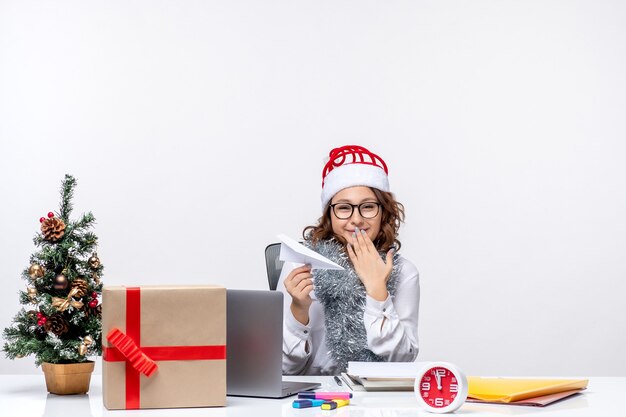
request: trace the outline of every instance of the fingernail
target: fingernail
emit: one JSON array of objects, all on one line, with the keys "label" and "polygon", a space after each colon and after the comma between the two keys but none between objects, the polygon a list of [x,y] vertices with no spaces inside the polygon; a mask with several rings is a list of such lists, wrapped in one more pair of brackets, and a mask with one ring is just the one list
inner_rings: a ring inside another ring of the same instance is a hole
[{"label": "fingernail", "polygon": [[365,235],[366,233],[366,231],[362,229],[361,228],[361,233]]},{"label": "fingernail", "polygon": [[353,232],[352,237],[356,238],[356,232]]},{"label": "fingernail", "polygon": [[355,226],[355,232],[359,232],[359,228]]}]

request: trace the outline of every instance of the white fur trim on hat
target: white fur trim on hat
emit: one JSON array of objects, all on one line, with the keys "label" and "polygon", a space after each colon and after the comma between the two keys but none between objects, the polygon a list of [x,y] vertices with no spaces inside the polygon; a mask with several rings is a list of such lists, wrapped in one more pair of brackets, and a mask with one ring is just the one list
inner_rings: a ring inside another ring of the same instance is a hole
[{"label": "white fur trim on hat", "polygon": [[336,193],[346,188],[354,186],[366,186],[375,188],[386,192],[390,191],[388,177],[384,170],[378,166],[360,163],[352,163],[337,167],[328,173],[324,179],[324,184],[321,195],[322,208],[324,209],[328,203]]}]

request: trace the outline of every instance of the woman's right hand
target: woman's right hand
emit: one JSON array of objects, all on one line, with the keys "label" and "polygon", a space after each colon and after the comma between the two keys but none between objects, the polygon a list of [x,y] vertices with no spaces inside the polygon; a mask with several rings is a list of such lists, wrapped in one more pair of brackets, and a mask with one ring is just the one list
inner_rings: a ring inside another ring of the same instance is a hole
[{"label": "woman's right hand", "polygon": [[310,264],[296,268],[289,273],[284,282],[285,288],[292,298],[291,309],[294,318],[304,325],[307,325],[309,321],[309,311],[312,301],[310,294],[313,289],[313,284]]}]

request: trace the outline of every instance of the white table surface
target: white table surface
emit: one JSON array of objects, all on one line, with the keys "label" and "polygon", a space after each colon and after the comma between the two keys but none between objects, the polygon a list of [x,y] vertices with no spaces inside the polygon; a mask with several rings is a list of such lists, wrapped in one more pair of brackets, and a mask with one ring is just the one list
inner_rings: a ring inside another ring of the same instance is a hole
[{"label": "white table surface", "polygon": [[[0,416],[28,417],[33,416],[59,417],[140,416],[181,416],[260,417],[269,416],[296,417],[322,416],[327,417],[374,417],[435,416],[418,409],[413,392],[355,392],[350,406],[329,411],[318,408],[294,409],[291,405],[295,396],[277,400],[253,398],[227,397],[227,407],[210,408],[110,411],[103,407],[101,375],[92,375],[90,393],[83,395],[59,396],[47,393],[43,375],[0,375]],[[626,416],[626,408],[620,405],[626,391],[626,377],[590,377],[588,389],[578,396],[544,407],[510,406],[466,403],[454,414],[473,417],[507,415],[521,416],[534,415],[543,417],[564,416]],[[350,389],[338,387],[331,377],[291,377],[285,379],[296,380],[317,381],[322,383],[320,390],[335,391]]]}]

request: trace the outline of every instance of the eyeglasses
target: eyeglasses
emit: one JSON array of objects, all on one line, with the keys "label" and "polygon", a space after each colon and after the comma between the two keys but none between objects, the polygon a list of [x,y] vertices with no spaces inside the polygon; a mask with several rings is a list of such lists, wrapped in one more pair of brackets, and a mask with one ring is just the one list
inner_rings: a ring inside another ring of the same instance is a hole
[{"label": "eyeglasses", "polygon": [[374,218],[378,215],[381,204],[377,202],[366,202],[356,205],[345,203],[338,203],[330,205],[335,216],[339,219],[344,220],[348,219],[352,216],[354,212],[354,208],[358,208],[358,211],[361,217],[368,219]]}]

